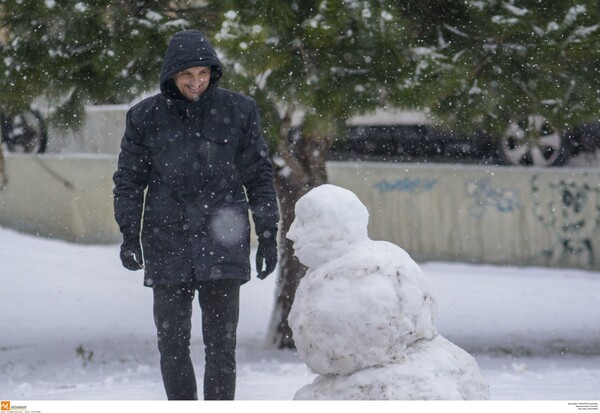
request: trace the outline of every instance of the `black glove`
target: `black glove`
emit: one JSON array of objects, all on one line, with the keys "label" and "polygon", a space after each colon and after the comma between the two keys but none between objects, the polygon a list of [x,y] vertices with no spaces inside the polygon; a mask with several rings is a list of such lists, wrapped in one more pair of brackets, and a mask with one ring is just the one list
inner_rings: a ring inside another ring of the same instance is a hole
[{"label": "black glove", "polygon": [[138,270],[143,268],[143,264],[142,251],[138,235],[128,234],[124,234],[123,241],[120,252],[120,257],[122,264],[126,269],[134,271]]},{"label": "black glove", "polygon": [[[259,237],[258,242],[259,242],[256,255],[256,260],[257,276],[260,280],[265,278],[274,271],[278,260],[278,253],[276,237],[277,231],[276,229],[272,231],[265,231],[264,235]],[[263,271],[263,262],[266,268]]]}]

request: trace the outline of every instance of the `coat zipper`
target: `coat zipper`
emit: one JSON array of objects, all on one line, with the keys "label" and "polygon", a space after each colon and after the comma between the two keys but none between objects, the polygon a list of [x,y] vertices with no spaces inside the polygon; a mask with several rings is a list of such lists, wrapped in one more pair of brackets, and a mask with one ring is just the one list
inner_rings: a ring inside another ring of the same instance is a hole
[{"label": "coat zipper", "polygon": [[211,142],[210,140],[206,140],[207,144],[207,162],[209,168],[211,164]]}]

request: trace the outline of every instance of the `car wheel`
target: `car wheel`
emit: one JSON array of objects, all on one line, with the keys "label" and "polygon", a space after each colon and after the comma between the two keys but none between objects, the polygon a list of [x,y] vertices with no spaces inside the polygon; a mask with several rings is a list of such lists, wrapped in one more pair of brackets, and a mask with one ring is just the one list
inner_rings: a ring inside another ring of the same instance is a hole
[{"label": "car wheel", "polygon": [[499,155],[503,163],[509,165],[534,166],[546,167],[553,166],[560,166],[566,163],[569,157],[566,137],[553,127],[542,116],[530,116],[519,121],[512,121],[499,143]]},{"label": "car wheel", "polygon": [[30,109],[13,116],[0,115],[0,128],[2,141],[6,143],[7,149],[11,152],[19,152],[30,153],[34,152],[41,153],[45,152],[48,138],[47,126],[42,116],[38,111]]}]

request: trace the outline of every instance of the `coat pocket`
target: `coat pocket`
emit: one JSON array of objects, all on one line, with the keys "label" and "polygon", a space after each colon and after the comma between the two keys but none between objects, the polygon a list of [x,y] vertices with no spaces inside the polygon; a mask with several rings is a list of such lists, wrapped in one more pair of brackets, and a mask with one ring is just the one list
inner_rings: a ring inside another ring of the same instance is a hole
[{"label": "coat pocket", "polygon": [[249,212],[245,202],[239,204],[223,206],[216,208],[212,208],[208,215],[209,242],[206,249],[209,260],[211,278],[226,276],[247,278],[250,268],[249,258],[250,254],[250,233]]},{"label": "coat pocket", "polygon": [[250,230],[249,213],[246,201],[234,204],[210,208],[208,212],[210,236],[216,245],[220,245],[224,247],[240,247],[244,249],[249,245],[250,239]]},{"label": "coat pocket", "polygon": [[221,128],[205,128],[202,134],[200,152],[204,155],[206,163],[221,168],[226,168],[227,165],[231,165],[234,162],[237,149],[238,140],[235,133],[229,133],[225,130],[221,130]]},{"label": "coat pocket", "polygon": [[157,190],[150,195],[147,196],[144,208],[144,225],[147,227],[162,227],[180,223],[184,221],[185,208],[180,204],[173,200],[173,190],[164,186],[160,186]]}]

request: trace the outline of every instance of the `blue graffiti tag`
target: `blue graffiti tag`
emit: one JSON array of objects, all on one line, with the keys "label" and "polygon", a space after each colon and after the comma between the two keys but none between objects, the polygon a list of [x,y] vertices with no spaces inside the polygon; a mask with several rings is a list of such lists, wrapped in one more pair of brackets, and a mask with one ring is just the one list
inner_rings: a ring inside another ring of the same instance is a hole
[{"label": "blue graffiti tag", "polygon": [[381,192],[399,191],[397,192],[407,192],[415,194],[423,193],[432,190],[437,183],[437,179],[418,179],[404,178],[391,181],[387,179],[383,179],[374,184],[372,186]]},{"label": "blue graffiti tag", "polygon": [[499,212],[507,213],[518,210],[521,206],[519,196],[517,191],[513,189],[505,189],[492,186],[489,178],[480,178],[482,179],[473,180],[466,182],[466,194],[472,198],[475,204],[470,207],[471,214],[477,217],[483,216],[487,207],[495,208]]}]

